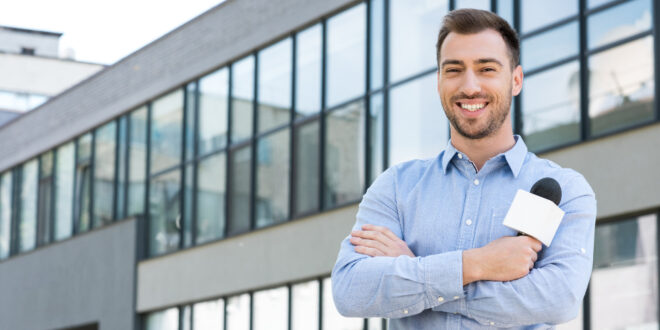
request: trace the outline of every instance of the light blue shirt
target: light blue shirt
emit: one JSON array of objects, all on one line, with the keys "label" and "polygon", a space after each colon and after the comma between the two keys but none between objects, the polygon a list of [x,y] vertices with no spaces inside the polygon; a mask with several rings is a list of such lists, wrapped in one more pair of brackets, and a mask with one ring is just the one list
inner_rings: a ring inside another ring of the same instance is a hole
[{"label": "light blue shirt", "polygon": [[[546,329],[577,317],[591,275],[596,205],[594,193],[582,175],[571,169],[565,169],[528,151],[521,137],[515,135],[516,143],[513,148],[488,160],[478,173],[469,158],[449,144],[435,159],[409,161],[392,167],[381,174],[368,190],[359,206],[355,230],[366,224],[385,226],[406,242],[416,257],[371,257],[356,253],[348,237],[342,243],[332,275],[333,295],[336,306],[342,315],[356,317],[389,317],[390,329],[472,329],[518,327],[526,329]],[[556,178],[562,189],[562,198],[559,205],[566,213],[549,248],[544,245],[532,270],[524,277],[510,282],[480,281],[462,286],[462,251],[483,246],[502,236],[516,236],[517,232],[501,224],[517,190],[529,191],[534,182],[545,177]]]}]

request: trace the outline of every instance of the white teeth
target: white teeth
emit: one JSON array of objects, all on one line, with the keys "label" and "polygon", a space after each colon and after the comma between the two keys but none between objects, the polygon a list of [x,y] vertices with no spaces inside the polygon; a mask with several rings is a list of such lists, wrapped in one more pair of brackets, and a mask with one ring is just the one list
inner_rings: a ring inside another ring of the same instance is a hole
[{"label": "white teeth", "polygon": [[486,105],[484,104],[461,104],[460,106],[464,109],[465,109],[472,112],[481,109]]}]

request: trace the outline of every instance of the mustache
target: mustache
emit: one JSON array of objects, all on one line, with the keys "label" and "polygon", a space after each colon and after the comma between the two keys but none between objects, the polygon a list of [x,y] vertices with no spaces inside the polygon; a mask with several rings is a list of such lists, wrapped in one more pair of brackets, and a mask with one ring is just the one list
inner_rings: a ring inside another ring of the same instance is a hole
[{"label": "mustache", "polygon": [[485,94],[480,94],[467,96],[469,95],[462,93],[452,96],[450,99],[451,102],[454,103],[458,101],[460,99],[486,99],[489,103],[493,99],[489,96]]}]

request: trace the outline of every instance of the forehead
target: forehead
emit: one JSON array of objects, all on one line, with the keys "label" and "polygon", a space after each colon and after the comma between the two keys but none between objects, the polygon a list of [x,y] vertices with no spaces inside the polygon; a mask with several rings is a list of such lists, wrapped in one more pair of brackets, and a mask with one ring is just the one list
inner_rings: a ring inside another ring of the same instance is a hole
[{"label": "forehead", "polygon": [[503,63],[508,63],[509,59],[508,50],[505,42],[501,35],[496,30],[488,29],[477,33],[471,34],[461,34],[453,32],[449,33],[442,44],[439,57],[443,60],[451,59],[456,60],[462,60],[468,62],[481,58],[495,58],[499,60]]}]

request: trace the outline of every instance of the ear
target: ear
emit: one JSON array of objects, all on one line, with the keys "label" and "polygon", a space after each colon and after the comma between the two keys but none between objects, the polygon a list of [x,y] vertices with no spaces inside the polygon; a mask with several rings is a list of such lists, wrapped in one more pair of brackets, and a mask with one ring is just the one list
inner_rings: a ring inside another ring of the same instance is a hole
[{"label": "ear", "polygon": [[523,79],[523,74],[522,67],[519,65],[513,70],[512,75],[512,95],[515,96],[519,95],[522,89]]}]

